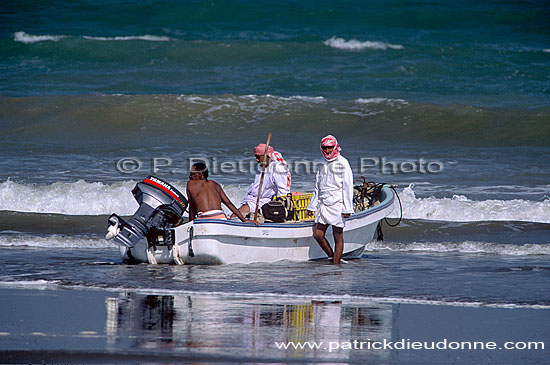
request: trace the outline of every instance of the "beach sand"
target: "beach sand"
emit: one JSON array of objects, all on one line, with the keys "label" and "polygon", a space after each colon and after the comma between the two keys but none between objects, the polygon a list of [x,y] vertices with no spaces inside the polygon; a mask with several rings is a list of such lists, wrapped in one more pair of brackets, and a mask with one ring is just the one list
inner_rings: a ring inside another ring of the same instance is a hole
[{"label": "beach sand", "polygon": [[[550,356],[550,309],[476,307],[397,303],[299,300],[273,297],[244,298],[201,295],[170,295],[92,290],[72,290],[0,289],[0,302],[3,310],[0,316],[0,363],[120,363],[215,362],[281,362],[380,363],[547,363]],[[279,349],[278,344],[289,342],[319,344],[319,349]],[[458,345],[465,346],[475,343],[479,346],[496,346],[494,350],[471,350],[451,349]],[[507,341],[519,347],[531,345],[531,349],[501,350]],[[413,349],[415,342],[434,349]]]}]

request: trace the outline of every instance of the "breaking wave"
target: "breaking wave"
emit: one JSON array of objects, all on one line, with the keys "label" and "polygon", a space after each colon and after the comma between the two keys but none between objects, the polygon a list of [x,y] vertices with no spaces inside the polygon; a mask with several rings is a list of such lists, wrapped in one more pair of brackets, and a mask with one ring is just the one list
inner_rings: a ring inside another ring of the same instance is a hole
[{"label": "breaking wave", "polygon": [[343,50],[348,50],[357,51],[366,49],[379,50],[395,49],[396,50],[404,49],[404,46],[397,44],[392,44],[383,42],[373,41],[360,41],[353,39],[347,40],[334,36],[324,42],[325,45],[335,48]]},{"label": "breaking wave", "polygon": [[[136,183],[132,180],[110,184],[99,182],[88,182],[81,180],[74,182],[57,182],[50,185],[17,183],[8,179],[0,185],[0,210],[24,212],[51,213],[70,215],[107,215],[114,212],[121,215],[133,215],[138,206],[131,192]],[[473,201],[462,195],[456,195],[451,198],[417,198],[412,185],[399,191],[403,207],[403,217],[407,219],[421,219],[460,222],[477,221],[517,221],[550,223],[550,198],[538,202],[519,199],[507,200],[491,200]],[[227,185],[223,187],[233,203],[238,203],[246,193],[247,185]],[[185,192],[185,183],[171,181],[180,191]],[[399,206],[396,202],[392,217],[399,217]]]},{"label": "breaking wave", "polygon": [[[171,38],[164,36],[159,36],[151,35],[145,34],[147,35],[129,36],[101,37],[93,36],[78,36],[78,38],[82,38],[87,40],[102,41],[127,41],[138,40],[156,42],[163,42],[170,41]],[[27,44],[50,41],[57,42],[71,36],[65,35],[35,35],[29,34],[23,31],[19,31],[14,33],[14,41]]]},{"label": "breaking wave", "polygon": [[[27,136],[42,138],[49,136],[56,139],[71,133],[71,142],[81,137],[91,138],[98,132],[103,142],[105,128],[112,129],[113,133],[148,132],[156,136],[169,130],[171,136],[175,132],[184,135],[192,132],[203,133],[213,137],[226,134],[228,130],[237,129],[244,133],[263,133],[266,128],[281,131],[309,134],[322,133],[339,124],[338,136],[377,135],[377,141],[384,140],[393,143],[408,143],[412,140],[434,144],[488,146],[547,146],[550,130],[548,121],[550,111],[547,107],[531,110],[515,109],[494,109],[457,105],[447,105],[423,104],[397,98],[388,98],[375,96],[340,100],[317,95],[276,96],[271,94],[221,95],[174,94],[160,95],[79,95],[45,96],[16,98],[12,97],[0,97],[0,108],[4,113],[4,133],[19,138],[23,127]],[[64,123],[65,119],[76,123]],[[166,128],[150,128],[161,125]]]},{"label": "breaking wave", "polygon": [[416,242],[406,243],[378,241],[374,241],[367,244],[366,251],[371,251],[386,250],[394,252],[416,252],[439,253],[446,253],[453,252],[473,254],[491,254],[513,256],[546,255],[550,255],[550,245],[546,244],[523,244],[519,245],[509,244],[503,244],[488,242],[465,241],[461,242]]},{"label": "breaking wave", "polygon": [[169,41],[172,39],[165,36],[143,35],[141,36],[125,36],[107,37],[103,37],[83,36],[82,38],[90,40],[105,41],[123,41],[138,40],[158,42],[164,42]]},{"label": "breaking wave", "polygon": [[102,248],[117,247],[116,244],[103,238],[91,235],[65,235],[61,234],[45,235],[39,235],[21,234],[17,232],[3,232],[0,236],[0,247],[23,247],[46,248]]},{"label": "breaking wave", "polygon": [[14,41],[23,43],[28,44],[40,42],[51,41],[56,42],[62,39],[68,37],[64,35],[34,35],[28,34],[22,31],[14,32]]},{"label": "breaking wave", "polygon": [[[520,221],[546,223],[550,223],[550,199],[547,198],[542,201],[530,201],[521,199],[503,200],[490,199],[478,201],[472,200],[463,195],[455,195],[450,198],[437,198],[433,197],[423,198],[417,198],[413,189],[413,184],[400,192],[400,197],[403,204],[403,217],[409,219],[422,219],[459,222],[482,221]],[[394,209],[392,216],[395,217],[399,215],[398,209]]]},{"label": "breaking wave", "polygon": [[21,184],[8,180],[0,184],[0,210],[5,210],[22,212],[53,213],[72,215],[100,215],[115,212],[125,215],[130,215],[134,213],[138,206],[130,192],[136,183],[131,181],[109,185],[98,182],[89,183],[82,180],[71,183],[54,183],[49,185],[27,184]]}]

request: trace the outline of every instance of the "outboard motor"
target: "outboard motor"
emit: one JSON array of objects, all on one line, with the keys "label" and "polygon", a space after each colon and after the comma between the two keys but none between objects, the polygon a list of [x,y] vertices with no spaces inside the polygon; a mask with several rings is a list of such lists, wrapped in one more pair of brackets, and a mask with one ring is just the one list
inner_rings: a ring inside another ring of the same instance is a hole
[{"label": "outboard motor", "polygon": [[107,239],[112,239],[118,244],[126,246],[130,248],[134,247],[140,239],[147,238],[149,245],[165,244],[170,245],[174,243],[174,241],[171,229],[183,223],[183,215],[188,205],[187,199],[177,189],[166,182],[153,176],[149,176],[141,182],[137,183],[132,192],[139,205],[138,209],[128,221],[124,221],[122,218],[115,214],[111,215],[108,221],[109,223]]}]

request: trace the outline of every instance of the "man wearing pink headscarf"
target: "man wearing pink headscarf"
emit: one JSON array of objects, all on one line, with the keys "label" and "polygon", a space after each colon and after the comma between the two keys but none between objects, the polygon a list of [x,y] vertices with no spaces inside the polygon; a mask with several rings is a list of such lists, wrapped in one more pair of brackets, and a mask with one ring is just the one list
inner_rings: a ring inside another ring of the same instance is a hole
[{"label": "man wearing pink headscarf", "polygon": [[[307,208],[309,216],[317,212],[315,219],[314,237],[320,246],[329,258],[333,257],[333,262],[337,264],[340,262],[343,251],[344,242],[343,237],[344,219],[348,218],[353,211],[353,174],[349,163],[347,159],[340,155],[341,149],[336,138],[332,135],[328,135],[321,140],[321,150],[325,160],[323,164],[319,168],[316,175],[316,183],[313,195]],[[329,225],[332,225],[334,239],[335,245],[333,250],[324,236]]]},{"label": "man wearing pink headscarf", "polygon": [[[264,163],[264,156],[266,148],[266,144],[259,144],[254,149],[256,160],[261,166],[266,166],[264,179],[262,187],[259,205],[260,209],[265,204],[270,201],[274,195],[284,195],[290,193],[291,176],[288,165],[279,152],[275,151],[273,147],[268,148],[266,161]],[[254,182],[249,187],[247,193],[241,204],[239,211],[244,214],[255,211],[260,181],[261,177],[261,173],[256,174]]]}]

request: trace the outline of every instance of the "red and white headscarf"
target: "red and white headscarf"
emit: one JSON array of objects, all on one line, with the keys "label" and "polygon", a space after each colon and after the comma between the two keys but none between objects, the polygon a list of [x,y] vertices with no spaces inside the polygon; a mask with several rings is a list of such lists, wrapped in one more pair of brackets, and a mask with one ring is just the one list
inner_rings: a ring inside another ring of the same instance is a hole
[{"label": "red and white headscarf", "polygon": [[[278,161],[284,164],[287,164],[283,157],[282,156],[279,152],[274,150],[273,146],[269,146],[267,154],[272,161]],[[266,147],[266,144],[258,144],[254,149],[254,153],[259,156],[264,155]]]},{"label": "red and white headscarf", "polygon": [[[331,135],[326,135],[328,136],[324,137],[321,141],[321,150],[326,160],[330,162],[336,160],[340,153],[341,149],[336,138],[335,137]],[[326,154],[322,147],[329,146],[334,147],[334,149],[330,154]]]},{"label": "red and white headscarf", "polygon": [[[266,144],[260,143],[262,144],[258,144],[254,149],[254,154],[258,156],[260,156],[264,155],[266,147]],[[271,158],[271,156],[274,152],[274,148],[271,146],[269,146],[267,155]]]},{"label": "red and white headscarf", "polygon": [[[269,146],[267,154],[272,161],[277,161],[281,163],[286,166],[288,166],[287,162],[284,159],[281,153],[277,151],[275,151],[273,147]],[[257,145],[254,149],[254,154],[258,156],[264,155],[266,148],[266,144],[261,143]],[[291,176],[290,171],[286,167],[287,187],[290,187],[291,181]]]}]

